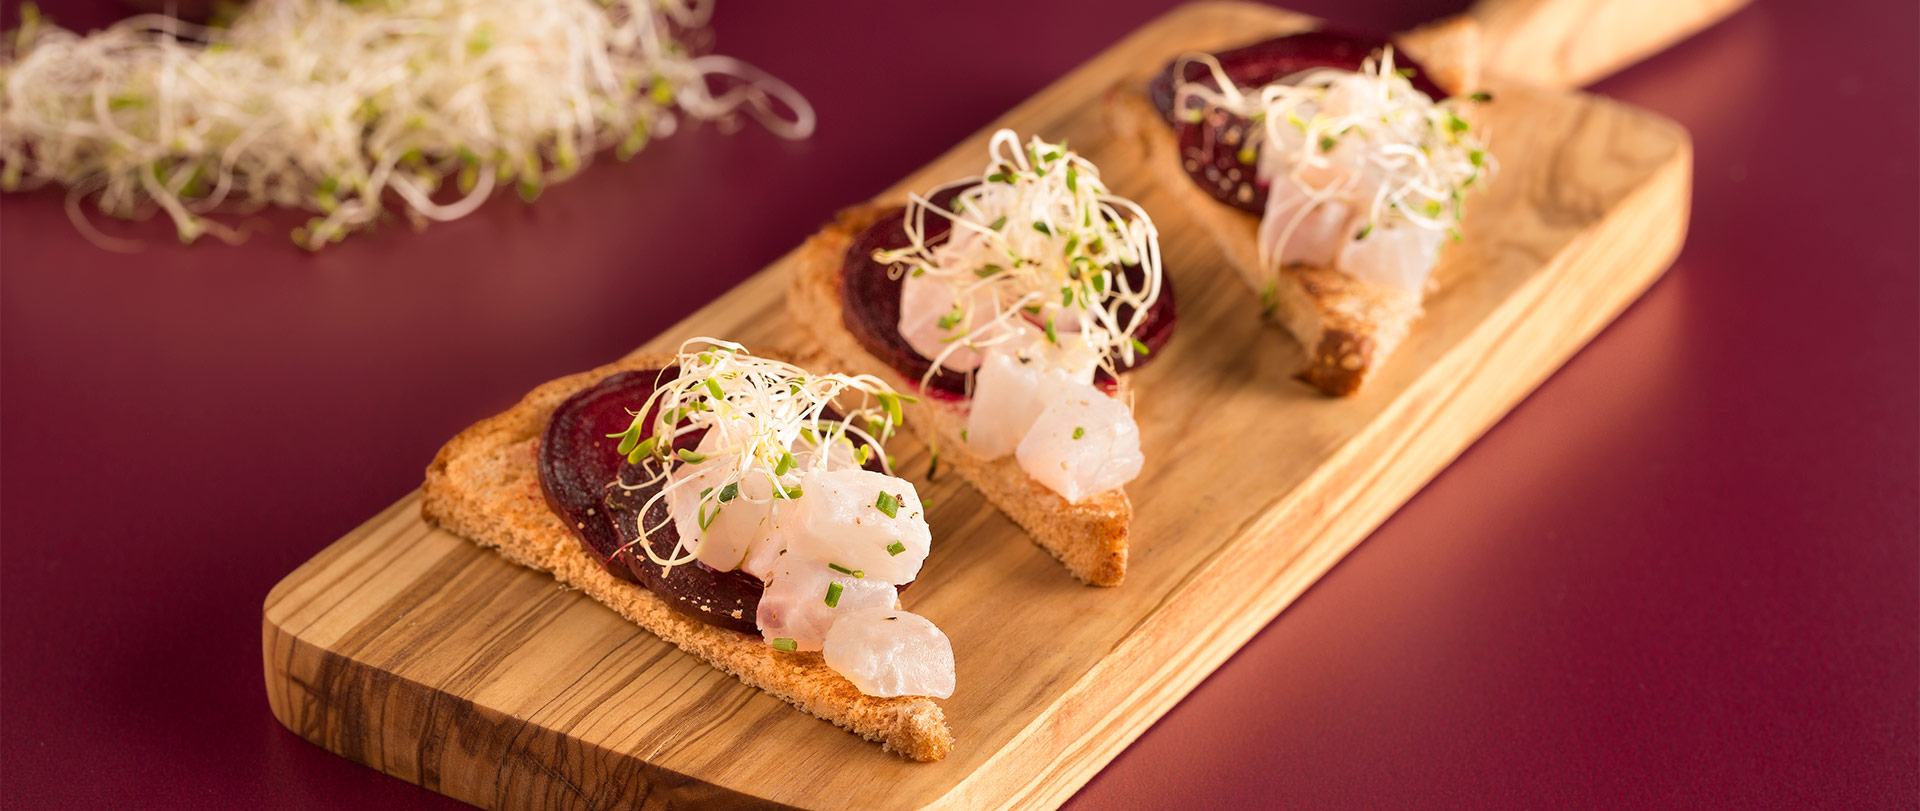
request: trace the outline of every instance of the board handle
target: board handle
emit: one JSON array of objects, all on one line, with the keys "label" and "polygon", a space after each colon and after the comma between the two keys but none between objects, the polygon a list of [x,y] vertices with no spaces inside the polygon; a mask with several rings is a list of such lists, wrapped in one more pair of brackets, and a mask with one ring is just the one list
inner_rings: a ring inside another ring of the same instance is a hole
[{"label": "board handle", "polygon": [[1489,76],[1553,88],[1578,88],[1605,77],[1679,41],[1743,8],[1751,0],[1480,0],[1467,12],[1414,30],[1397,38],[1403,48],[1431,70],[1436,80],[1451,93],[1477,89]]}]

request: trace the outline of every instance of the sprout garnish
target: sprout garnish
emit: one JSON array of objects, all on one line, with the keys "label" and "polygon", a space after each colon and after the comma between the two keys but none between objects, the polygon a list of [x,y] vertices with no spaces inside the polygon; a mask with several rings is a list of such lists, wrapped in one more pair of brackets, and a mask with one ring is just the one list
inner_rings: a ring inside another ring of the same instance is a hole
[{"label": "sprout garnish", "polygon": [[744,111],[783,137],[805,138],[814,128],[814,112],[793,88],[737,60],[717,55],[696,56],[675,36],[706,25],[712,0],[472,0],[364,2],[282,0],[246,5],[225,25],[199,26],[161,15],[137,15],[83,37],[46,22],[29,3],[21,5],[21,26],[0,41],[0,190],[56,183],[69,187],[69,213],[88,238],[111,247],[79,211],[81,199],[94,195],[102,212],[129,219],[158,208],[171,218],[183,242],[208,234],[233,242],[244,234],[203,215],[222,205],[241,211],[268,204],[317,212],[293,234],[296,243],[315,250],[377,220],[394,197],[416,224],[465,217],[502,186],[530,200],[547,184],[570,176],[604,148],[624,158],[675,129],[678,114],[725,123]]},{"label": "sprout garnish", "polygon": [[[1189,63],[1203,65],[1212,73],[1213,85],[1190,81],[1179,88],[1175,109],[1194,112],[1197,99],[1262,124],[1250,132],[1241,159],[1250,163],[1257,145],[1262,167],[1289,167],[1287,178],[1310,196],[1310,204],[1301,206],[1264,262],[1271,264],[1296,228],[1319,202],[1353,190],[1363,178],[1377,184],[1364,225],[1353,238],[1364,239],[1382,221],[1393,218],[1433,232],[1458,233],[1464,191],[1495,172],[1496,164],[1471,124],[1459,114],[1465,106],[1491,99],[1484,93],[1435,101],[1411,85],[1408,71],[1395,69],[1392,47],[1364,60],[1358,72],[1329,68],[1304,70],[1248,93],[1235,86],[1217,60],[1207,55],[1188,55],[1174,68],[1179,76]],[[1308,172],[1324,173],[1339,163],[1359,170],[1321,189],[1307,179]],[[1335,115],[1324,113],[1330,94],[1339,92],[1367,99],[1371,104],[1348,104],[1346,113]]]},{"label": "sprout garnish", "polygon": [[[910,244],[897,250],[876,252],[876,261],[893,264],[895,274],[931,275],[949,283],[957,292],[952,319],[941,319],[940,326],[953,334],[920,383],[927,385],[948,356],[962,348],[980,349],[1018,339],[1025,328],[1044,332],[1047,340],[1058,345],[1061,334],[1078,334],[1110,373],[1143,353],[1144,344],[1134,337],[1161,291],[1161,261],[1155,225],[1139,206],[1108,191],[1095,166],[1060,143],[1049,143],[1036,136],[1023,149],[1015,132],[1002,128],[991,137],[988,163],[981,176],[943,185],[926,196],[911,195],[903,228]],[[929,213],[951,221],[950,238],[942,245],[929,245],[927,219]],[[960,187],[951,211],[932,204],[930,197]],[[1142,275],[1137,288],[1125,269],[1137,265]],[[987,312],[969,312],[991,299]]]},{"label": "sprout garnish", "polygon": [[[676,375],[661,381],[620,437],[619,451],[636,464],[648,464],[654,475],[641,484],[617,483],[632,491],[664,484],[637,512],[638,538],[633,542],[655,563],[669,568],[695,559],[693,539],[683,539],[682,548],[670,558],[657,554],[647,540],[671,519],[649,527],[644,516],[675,488],[692,485],[696,478],[669,479],[675,458],[693,465],[710,460],[723,466],[721,475],[701,495],[698,519],[702,529],[734,502],[771,503],[800,498],[804,493],[791,481],[806,472],[824,468],[835,446],[844,446],[849,459],[860,455],[853,448],[881,444],[896,428],[900,400],[912,401],[871,375],[814,374],[786,362],[753,356],[740,344],[701,336],[683,343],[675,359]],[[741,484],[756,476],[770,484],[771,496],[754,499]],[[674,446],[679,439],[702,432],[705,454]],[[790,448],[802,436],[812,438],[814,450],[796,459]],[[839,413],[838,419],[827,413],[830,406]]]}]

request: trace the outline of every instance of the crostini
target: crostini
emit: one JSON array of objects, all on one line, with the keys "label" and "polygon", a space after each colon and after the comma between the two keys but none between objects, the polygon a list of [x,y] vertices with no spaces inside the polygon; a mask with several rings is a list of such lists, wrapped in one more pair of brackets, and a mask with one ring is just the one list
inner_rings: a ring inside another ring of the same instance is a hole
[{"label": "crostini", "polygon": [[427,471],[422,512],[428,521],[556,578],[727,673],[914,760],[938,760],[951,751],[953,738],[935,698],[949,698],[956,684],[950,640],[928,620],[899,608],[898,589],[915,579],[931,547],[925,509],[912,483],[892,475],[881,445],[902,419],[901,395],[874,377],[811,373],[795,365],[751,354],[739,344],[703,338],[687,342],[677,355],[642,356],[544,384],[507,412],[476,424],[444,445]]},{"label": "crostini", "polygon": [[1246,282],[1259,294],[1265,314],[1283,324],[1304,346],[1309,359],[1299,378],[1331,395],[1351,395],[1372,377],[1408,334],[1418,317],[1442,248],[1462,236],[1466,196],[1489,180],[1496,166],[1471,116],[1486,94],[1451,97],[1388,42],[1329,32],[1308,32],[1214,54],[1187,54],[1178,58],[1145,88],[1123,88],[1110,96],[1110,111],[1121,135],[1144,144],[1144,159],[1217,243]]},{"label": "crostini", "polygon": [[1125,378],[1170,339],[1175,320],[1173,292],[1162,271],[1158,236],[1151,218],[1134,203],[1110,193],[1094,165],[1065,146],[1001,129],[991,137],[984,171],[908,198],[906,206],[850,208],[802,247],[788,302],[792,312],[836,362],[919,393],[913,425],[943,462],[956,470],[1083,581],[1115,586],[1124,579],[1132,506],[1123,488],[1145,464]]}]

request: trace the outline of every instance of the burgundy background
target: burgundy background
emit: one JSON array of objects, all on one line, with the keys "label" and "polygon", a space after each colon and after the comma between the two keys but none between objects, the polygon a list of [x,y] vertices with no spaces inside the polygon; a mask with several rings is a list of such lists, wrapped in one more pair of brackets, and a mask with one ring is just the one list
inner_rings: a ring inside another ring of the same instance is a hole
[{"label": "burgundy background", "polygon": [[[1094,780],[1073,806],[1914,806],[1920,786],[1920,251],[1916,248],[1920,76],[1914,3],[1759,3],[1754,9],[1595,88],[1685,123],[1697,146],[1695,218],[1686,250],[1666,279]],[[723,1],[718,45],[802,88],[822,113],[815,139],[785,144],[753,128],[731,136],[691,131],[548,191],[535,207],[499,199],[468,220],[414,234],[397,227],[307,256],[272,228],[242,248],[175,245],[163,224],[114,229],[149,243],[134,257],[102,253],[79,238],[52,193],[0,197],[0,686],[0,789],[9,807],[449,808],[455,803],[324,752],[279,727],[265,705],[259,647],[259,603],[279,577],[413,486],[440,441],[539,382],[616,357],[797,244],[838,206],[865,198],[1162,10],[1165,0],[1037,4]],[[1460,0],[1295,4],[1354,28],[1399,29],[1453,10]],[[115,7],[98,0],[50,8],[68,23],[104,20]]]}]

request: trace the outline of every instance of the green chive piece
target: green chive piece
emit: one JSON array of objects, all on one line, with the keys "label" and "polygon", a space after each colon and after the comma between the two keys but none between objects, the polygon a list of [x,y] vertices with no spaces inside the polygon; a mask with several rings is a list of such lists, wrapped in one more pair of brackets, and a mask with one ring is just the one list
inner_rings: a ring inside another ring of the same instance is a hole
[{"label": "green chive piece", "polygon": [[719,501],[724,503],[738,498],[739,494],[739,487],[738,483],[728,483],[721,491],[719,497]]},{"label": "green chive piece", "polygon": [[797,650],[797,644],[793,638],[774,638],[770,643],[772,647],[779,650],[791,652]]},{"label": "green chive piece", "polygon": [[825,604],[830,608],[836,608],[844,588],[838,582],[830,582],[824,600]]},{"label": "green chive piece", "polygon": [[707,457],[703,454],[685,449],[678,449],[677,456],[683,461],[690,464],[697,464],[706,460]]},{"label": "green chive piece", "polygon": [[896,540],[885,549],[892,556],[896,556],[904,552],[906,548],[904,543]]},{"label": "green chive piece", "polygon": [[882,491],[878,495],[874,507],[891,518],[897,517],[898,509],[900,505],[898,499],[892,494]]},{"label": "green chive piece", "polygon": [[1086,434],[1084,427],[1076,426],[1072,433],[1072,438],[1076,440],[1082,439]]}]

